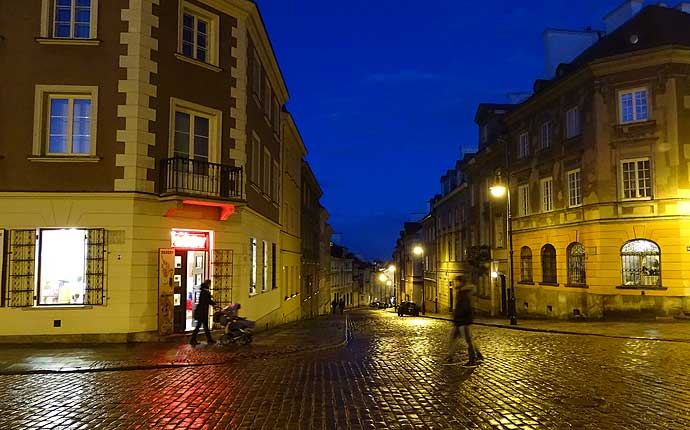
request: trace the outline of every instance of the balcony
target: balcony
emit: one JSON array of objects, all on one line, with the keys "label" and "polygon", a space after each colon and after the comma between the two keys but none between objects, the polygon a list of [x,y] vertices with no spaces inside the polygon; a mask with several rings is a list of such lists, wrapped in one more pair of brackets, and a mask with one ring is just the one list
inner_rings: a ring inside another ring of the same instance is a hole
[{"label": "balcony", "polygon": [[226,165],[197,160],[182,158],[169,158],[160,161],[160,184],[159,189],[161,195],[181,195],[221,199],[242,200],[242,168]]}]

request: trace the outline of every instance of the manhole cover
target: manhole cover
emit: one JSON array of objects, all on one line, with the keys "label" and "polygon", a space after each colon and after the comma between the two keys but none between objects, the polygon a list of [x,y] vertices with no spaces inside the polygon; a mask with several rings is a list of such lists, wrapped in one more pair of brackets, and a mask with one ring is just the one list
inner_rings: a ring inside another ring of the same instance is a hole
[{"label": "manhole cover", "polygon": [[576,406],[586,408],[594,408],[602,406],[605,404],[605,400],[603,398],[591,397],[559,397],[559,402],[566,405]]}]

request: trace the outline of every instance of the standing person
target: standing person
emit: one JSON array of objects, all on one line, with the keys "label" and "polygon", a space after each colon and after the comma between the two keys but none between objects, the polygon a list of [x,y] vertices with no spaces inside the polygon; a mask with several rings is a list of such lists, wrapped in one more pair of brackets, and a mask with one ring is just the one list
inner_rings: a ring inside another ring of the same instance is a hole
[{"label": "standing person", "polygon": [[339,304],[339,308],[341,316],[342,315],[344,311],[345,305],[345,300],[342,298],[341,297]]},{"label": "standing person", "polygon": [[335,316],[338,306],[338,302],[337,298],[334,297],[334,298],[331,304],[332,308],[332,314],[334,314]]},{"label": "standing person", "polygon": [[190,342],[191,345],[197,345],[197,336],[200,329],[203,325],[208,344],[214,344],[215,342],[212,337],[209,327],[209,306],[215,305],[215,302],[212,297],[210,291],[211,280],[207,278],[200,286],[201,289],[200,294],[199,301],[194,311],[194,317],[197,321],[197,324],[193,332]]},{"label": "standing person", "polygon": [[450,333],[449,340],[448,355],[446,359],[446,363],[454,363],[455,352],[458,338],[462,335],[467,345],[469,358],[468,362],[463,365],[466,367],[475,367],[484,359],[480,351],[474,346],[471,333],[470,326],[473,321],[472,299],[473,287],[471,284],[467,284],[464,275],[460,275],[455,278],[454,286],[456,291],[456,300],[453,317],[453,327]]}]

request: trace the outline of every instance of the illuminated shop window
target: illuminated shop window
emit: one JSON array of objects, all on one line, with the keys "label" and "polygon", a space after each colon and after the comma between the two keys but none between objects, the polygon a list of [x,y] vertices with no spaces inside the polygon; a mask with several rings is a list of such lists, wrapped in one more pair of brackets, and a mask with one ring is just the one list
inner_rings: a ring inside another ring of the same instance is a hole
[{"label": "illuminated shop window", "polygon": [[657,287],[661,285],[660,272],[660,247],[653,242],[643,239],[639,239],[626,242],[621,249],[622,271],[622,277],[623,285],[630,286]]},{"label": "illuminated shop window", "polygon": [[86,289],[86,263],[88,234],[86,230],[72,229],[62,229],[58,230],[41,230],[40,239],[39,274],[38,305],[83,305]]},{"label": "illuminated shop window", "polygon": [[256,261],[257,254],[256,250],[257,246],[257,239],[251,236],[249,246],[250,244],[249,255],[250,277],[249,294],[253,295],[257,293],[256,285],[257,281],[257,259]]}]

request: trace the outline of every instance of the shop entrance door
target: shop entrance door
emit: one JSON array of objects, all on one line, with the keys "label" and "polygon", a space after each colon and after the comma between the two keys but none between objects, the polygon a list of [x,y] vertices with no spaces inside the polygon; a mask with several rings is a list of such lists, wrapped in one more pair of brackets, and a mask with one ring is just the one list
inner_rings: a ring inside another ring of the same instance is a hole
[{"label": "shop entrance door", "polygon": [[198,303],[201,283],[208,278],[208,252],[195,250],[176,250],[175,257],[174,300],[174,330],[177,334],[192,330],[196,324],[193,315],[193,310]]}]

